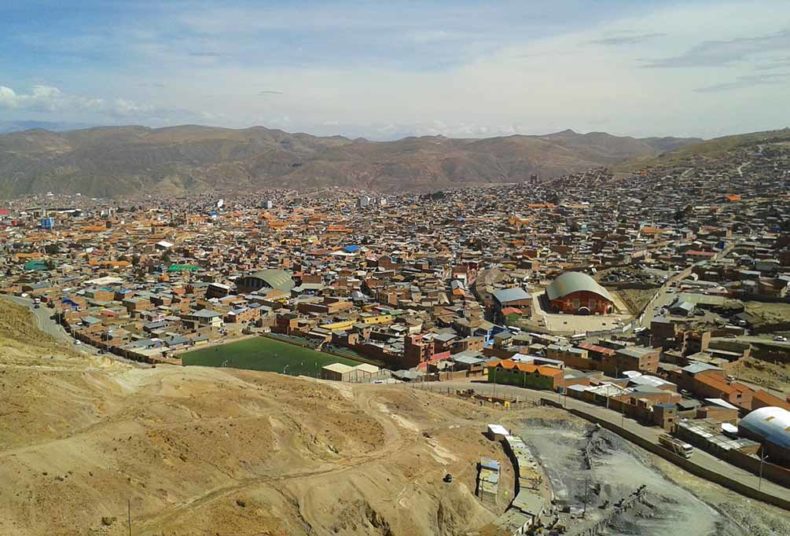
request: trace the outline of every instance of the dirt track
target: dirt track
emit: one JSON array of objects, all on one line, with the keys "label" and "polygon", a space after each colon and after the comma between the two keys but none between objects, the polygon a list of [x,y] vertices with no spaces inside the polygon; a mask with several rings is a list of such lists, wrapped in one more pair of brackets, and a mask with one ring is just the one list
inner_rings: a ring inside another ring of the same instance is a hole
[{"label": "dirt track", "polygon": [[[513,474],[500,446],[481,436],[486,423],[498,420],[499,412],[463,401],[395,386],[347,386],[248,371],[191,367],[135,368],[97,356],[80,355],[29,329],[23,310],[5,308],[0,329],[0,534],[127,534],[127,503],[131,504],[133,534],[458,534],[487,525],[503,510],[513,489]],[[504,469],[499,508],[487,509],[474,497],[475,465],[482,455],[501,460]],[[453,484],[441,482],[447,472],[454,474]]]}]

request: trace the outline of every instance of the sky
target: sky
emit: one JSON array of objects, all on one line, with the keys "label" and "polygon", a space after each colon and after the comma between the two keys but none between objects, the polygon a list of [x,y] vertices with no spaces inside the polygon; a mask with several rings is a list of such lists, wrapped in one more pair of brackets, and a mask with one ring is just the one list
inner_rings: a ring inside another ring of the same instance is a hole
[{"label": "sky", "polygon": [[86,125],[139,124],[155,127],[189,123],[241,128],[256,125],[315,134],[390,139],[411,135],[466,137],[548,133],[570,128],[580,132],[604,131],[619,135],[711,137],[790,126],[790,1],[784,0],[526,0],[378,1],[326,0],[236,1],[156,0],[3,0],[0,4],[0,121],[42,121]]}]

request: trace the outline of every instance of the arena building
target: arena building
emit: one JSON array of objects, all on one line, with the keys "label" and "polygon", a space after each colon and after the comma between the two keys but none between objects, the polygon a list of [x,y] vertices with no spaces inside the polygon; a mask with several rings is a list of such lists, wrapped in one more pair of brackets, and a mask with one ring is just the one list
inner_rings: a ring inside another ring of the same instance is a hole
[{"label": "arena building", "polygon": [[244,276],[239,278],[236,282],[237,291],[242,294],[254,292],[263,289],[276,289],[288,293],[294,288],[295,283],[290,272],[278,269],[264,269]]},{"label": "arena building", "polygon": [[552,311],[568,314],[586,315],[593,314],[608,314],[614,311],[613,299],[607,290],[586,274],[578,272],[565,272],[555,279],[546,289],[546,296]]}]

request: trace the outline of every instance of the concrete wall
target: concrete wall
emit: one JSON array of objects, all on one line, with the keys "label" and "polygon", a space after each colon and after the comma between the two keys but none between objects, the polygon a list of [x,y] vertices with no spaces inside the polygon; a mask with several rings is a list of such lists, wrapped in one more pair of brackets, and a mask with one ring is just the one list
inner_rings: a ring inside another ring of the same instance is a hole
[{"label": "concrete wall", "polygon": [[[739,451],[730,450],[722,454],[721,458],[737,466],[756,474],[760,474],[760,460]],[[768,462],[763,462],[762,470],[763,477],[790,488],[790,469]]]},{"label": "concrete wall", "polygon": [[451,372],[447,371],[438,373],[439,379],[441,381],[448,381],[466,378],[472,376],[482,377],[482,371],[473,372],[468,370],[460,370]]}]

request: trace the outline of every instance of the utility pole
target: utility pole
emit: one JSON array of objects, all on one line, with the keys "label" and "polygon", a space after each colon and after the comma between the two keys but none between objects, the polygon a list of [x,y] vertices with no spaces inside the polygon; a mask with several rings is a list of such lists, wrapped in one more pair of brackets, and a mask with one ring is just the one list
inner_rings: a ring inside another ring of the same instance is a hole
[{"label": "utility pole", "polygon": [[624,402],[623,403],[622,407],[621,422],[621,428],[624,428],[624,424],[625,408],[626,406]]},{"label": "utility pole", "polygon": [[586,518],[586,512],[588,500],[589,488],[589,478],[587,475],[585,478],[585,492],[584,499],[583,514],[583,518]]},{"label": "utility pole", "polygon": [[759,476],[758,487],[758,491],[761,490],[762,477],[763,473],[763,465],[765,457],[765,444],[763,444],[761,448],[760,459]]}]

